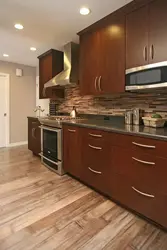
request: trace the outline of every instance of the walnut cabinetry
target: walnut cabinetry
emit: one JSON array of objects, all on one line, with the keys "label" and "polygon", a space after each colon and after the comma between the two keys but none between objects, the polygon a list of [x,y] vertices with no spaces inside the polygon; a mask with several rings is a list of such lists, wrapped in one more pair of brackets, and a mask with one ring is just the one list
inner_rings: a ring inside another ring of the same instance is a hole
[{"label": "walnut cabinetry", "polygon": [[32,151],[35,155],[39,155],[37,154],[41,153],[41,131],[39,127],[40,126],[40,122],[39,122],[38,118],[28,117],[28,149]]},{"label": "walnut cabinetry", "polygon": [[110,132],[106,132],[96,129],[83,128],[78,126],[70,125],[64,125],[63,129],[64,133],[64,167],[67,172],[78,178],[86,184],[105,194],[120,204],[142,215],[152,221],[166,228],[167,228],[166,208],[167,204],[167,184],[166,180],[167,172],[167,142],[141,137],[121,134]]},{"label": "walnut cabinetry", "polygon": [[126,16],[126,67],[127,69],[154,63],[162,62],[167,60],[166,50],[167,36],[166,25],[167,27],[167,17],[166,13],[167,5],[167,0],[155,0],[153,1],[149,1],[149,3],[142,7],[137,9]]},{"label": "walnut cabinetry", "polygon": [[39,61],[39,98],[41,99],[50,98],[54,98],[58,97],[59,98],[63,98],[64,96],[64,90],[61,88],[52,88],[54,87],[44,89],[44,84],[46,83],[59,73],[64,69],[64,65],[63,52],[57,50],[51,49],[38,57]]}]

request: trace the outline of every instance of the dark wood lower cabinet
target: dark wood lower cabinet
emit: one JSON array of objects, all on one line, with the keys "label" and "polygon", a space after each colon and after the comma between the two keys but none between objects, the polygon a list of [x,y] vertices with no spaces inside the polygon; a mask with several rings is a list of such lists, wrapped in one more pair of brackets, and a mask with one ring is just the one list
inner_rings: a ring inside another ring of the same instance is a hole
[{"label": "dark wood lower cabinet", "polygon": [[[113,199],[124,206],[143,216],[165,228],[167,228],[167,218],[166,214],[167,200],[167,184],[166,180],[167,172],[167,158],[161,156],[165,156],[167,142],[138,137],[107,132],[74,126],[64,126],[63,130],[64,132],[64,167],[66,171],[75,177],[79,178],[81,181]],[[148,145],[156,146],[152,150],[148,150]],[[138,143],[139,146],[134,145],[133,142]],[[146,145],[146,150],[142,147]]]},{"label": "dark wood lower cabinet", "polygon": [[142,180],[142,179],[138,180],[138,181],[132,178],[128,178],[125,176],[113,173],[111,175],[110,190],[111,196],[112,198],[128,208],[138,213],[159,224],[165,228],[167,228],[167,218],[166,214],[167,200],[167,195],[163,195],[158,193],[159,192],[153,192],[149,185],[143,185]]},{"label": "dark wood lower cabinet", "polygon": [[36,119],[38,118],[28,117],[28,149],[32,151],[35,155],[38,155],[41,151],[41,132],[40,127],[39,129],[40,123],[38,119]]}]

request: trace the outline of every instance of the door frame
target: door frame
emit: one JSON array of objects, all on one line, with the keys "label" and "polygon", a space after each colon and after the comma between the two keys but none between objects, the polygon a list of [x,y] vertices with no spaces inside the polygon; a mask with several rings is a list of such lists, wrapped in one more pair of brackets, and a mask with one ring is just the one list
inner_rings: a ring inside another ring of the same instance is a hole
[{"label": "door frame", "polygon": [[6,77],[7,81],[6,86],[7,84],[6,88],[7,86],[7,110],[6,125],[6,147],[8,147],[10,143],[9,140],[10,142],[10,125],[9,127],[10,123],[10,74],[8,74],[0,72],[0,76],[2,76]]}]

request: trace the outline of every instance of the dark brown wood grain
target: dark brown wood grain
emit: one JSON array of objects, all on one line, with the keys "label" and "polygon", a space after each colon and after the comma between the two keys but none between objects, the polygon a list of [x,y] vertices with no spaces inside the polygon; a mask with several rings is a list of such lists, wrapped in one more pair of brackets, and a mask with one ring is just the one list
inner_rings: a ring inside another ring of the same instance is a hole
[{"label": "dark brown wood grain", "polygon": [[118,16],[117,18],[111,19],[109,23],[100,29],[99,28],[100,38],[99,59],[100,65],[99,74],[101,77],[99,94],[120,93],[125,91],[125,19],[123,16],[121,17]]},{"label": "dark brown wood grain", "polygon": [[37,118],[30,118],[29,116],[28,121],[28,149],[32,151],[35,155],[39,155],[37,154],[41,153],[41,132],[40,127],[39,129],[40,124]]},{"label": "dark brown wood grain", "polygon": [[149,56],[148,50],[149,52],[148,43],[148,6],[145,6],[132,12],[126,16],[126,69],[127,69],[144,65],[148,64],[148,54]]},{"label": "dark brown wood grain", "polygon": [[[46,95],[43,94],[44,84],[50,80],[64,69],[64,63],[63,56],[63,52],[52,49],[38,57],[39,59],[39,95],[40,99],[48,98],[52,98],[56,97],[55,91],[54,93],[52,90],[52,88],[50,88],[46,89]],[[58,96],[60,92],[60,97],[62,97],[62,90],[58,90]]]},{"label": "dark brown wood grain", "polygon": [[82,168],[81,163],[81,153],[82,155],[81,148],[81,143],[82,133],[80,128],[78,127],[72,126],[68,126],[64,125],[63,128],[63,164],[65,171],[79,178],[81,177],[81,172]]},{"label": "dark brown wood grain", "polygon": [[[167,1],[165,0],[155,0],[149,4],[149,42],[150,54],[149,61],[150,63],[154,63],[158,62],[165,61],[167,60],[167,27],[167,17],[166,13],[167,7]],[[151,53],[151,49],[153,50]]]},{"label": "dark brown wood grain", "polygon": [[95,82],[99,76],[99,32],[97,31],[92,33],[87,33],[80,37],[80,62],[79,69],[80,67],[79,74],[79,79],[80,89],[81,95],[96,94],[97,94],[97,90],[95,84]]}]

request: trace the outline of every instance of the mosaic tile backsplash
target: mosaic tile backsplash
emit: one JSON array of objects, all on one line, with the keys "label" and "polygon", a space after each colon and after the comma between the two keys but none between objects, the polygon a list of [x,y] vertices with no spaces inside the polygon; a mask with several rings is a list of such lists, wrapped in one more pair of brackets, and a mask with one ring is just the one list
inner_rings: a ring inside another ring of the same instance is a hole
[{"label": "mosaic tile backsplash", "polygon": [[143,109],[147,113],[157,112],[164,116],[167,116],[167,90],[161,90],[148,93],[149,92],[139,93],[132,93],[128,92],[124,93],[105,96],[96,97],[90,96],[81,96],[80,93],[79,86],[73,85],[72,87],[71,85],[65,88],[65,99],[61,101],[51,100],[52,103],[57,103],[57,111],[62,112],[69,113],[74,105],[79,113],[94,114],[104,114],[117,115],[115,114],[124,115],[125,109],[132,109],[137,107]]}]

